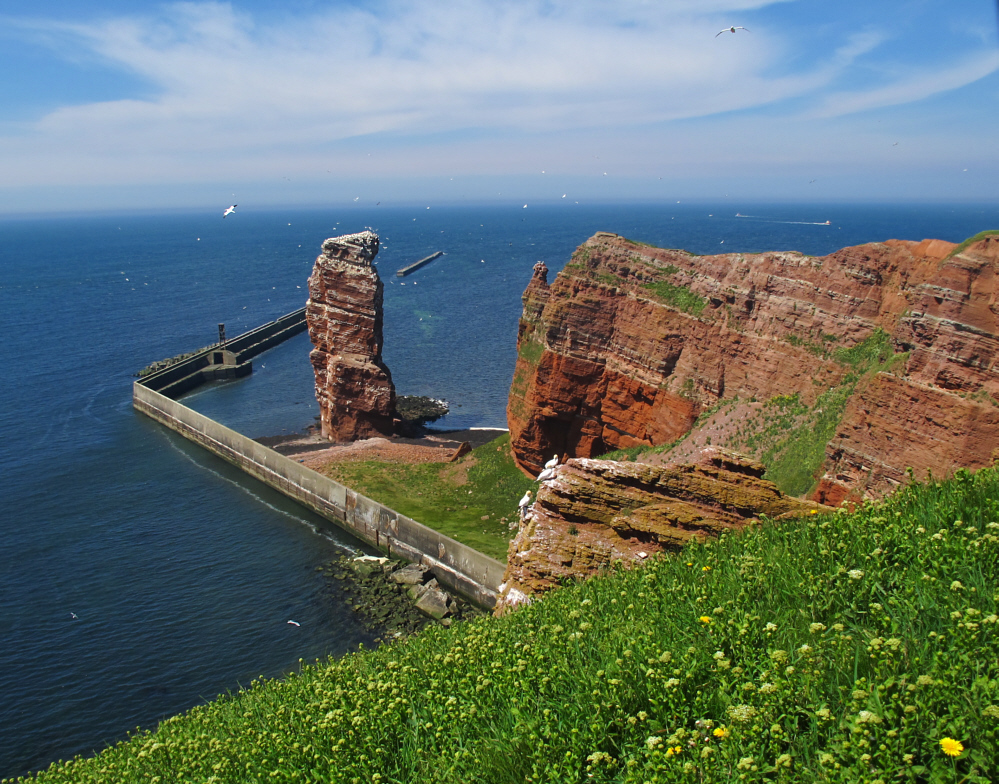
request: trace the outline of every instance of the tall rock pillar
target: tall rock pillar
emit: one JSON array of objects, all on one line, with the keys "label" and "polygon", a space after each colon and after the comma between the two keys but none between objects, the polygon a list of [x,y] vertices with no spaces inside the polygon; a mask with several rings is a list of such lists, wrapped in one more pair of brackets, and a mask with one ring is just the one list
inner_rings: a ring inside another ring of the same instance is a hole
[{"label": "tall rock pillar", "polygon": [[343,442],[392,433],[395,404],[395,392],[390,372],[381,359],[383,318],[383,285],[371,263],[379,250],[379,237],[372,232],[364,232],[331,238],[324,242],[309,279],[309,298],[306,309],[308,331],[314,348],[310,355],[316,378],[316,394],[320,407],[322,436],[332,441]]}]

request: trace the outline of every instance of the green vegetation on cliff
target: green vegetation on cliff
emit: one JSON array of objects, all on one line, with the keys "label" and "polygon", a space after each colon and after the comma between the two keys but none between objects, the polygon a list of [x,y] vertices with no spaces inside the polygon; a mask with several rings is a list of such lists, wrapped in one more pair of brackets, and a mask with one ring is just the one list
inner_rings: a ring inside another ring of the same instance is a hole
[{"label": "green vegetation on cliff", "polygon": [[883,503],[844,513],[769,524],[630,569],[564,588],[508,615],[439,628],[388,646],[309,666],[285,681],[257,681],[247,690],[164,721],[155,732],[142,732],[92,758],[55,764],[37,778],[45,784],[104,782],[636,782],[989,782],[999,779],[999,477],[991,469],[912,487]]}]

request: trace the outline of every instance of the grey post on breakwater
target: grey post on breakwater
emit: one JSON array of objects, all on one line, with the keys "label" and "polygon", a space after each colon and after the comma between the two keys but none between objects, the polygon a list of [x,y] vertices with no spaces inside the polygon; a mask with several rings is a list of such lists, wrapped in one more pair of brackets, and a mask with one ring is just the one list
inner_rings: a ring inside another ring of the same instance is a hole
[{"label": "grey post on breakwater", "polygon": [[439,257],[443,255],[443,251],[438,251],[412,264],[400,269],[396,273],[396,277],[404,277],[428,264]]},{"label": "grey post on breakwater", "polygon": [[[218,350],[209,348],[175,364],[137,380],[133,385],[133,407],[183,436],[205,448],[383,552],[428,567],[441,585],[482,607],[491,609],[495,606],[504,568],[502,563],[370,499],[187,407],[172,398],[199,385],[212,376],[204,373],[214,365],[203,355]],[[304,308],[228,341],[226,345],[236,357],[254,355],[305,329]]]}]

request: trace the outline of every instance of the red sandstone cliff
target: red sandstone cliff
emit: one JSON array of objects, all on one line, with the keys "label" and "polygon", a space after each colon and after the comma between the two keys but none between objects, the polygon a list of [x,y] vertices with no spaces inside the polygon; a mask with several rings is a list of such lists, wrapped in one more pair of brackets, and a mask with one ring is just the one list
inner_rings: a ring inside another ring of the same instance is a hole
[{"label": "red sandstone cliff", "polygon": [[581,246],[550,287],[538,268],[526,290],[518,340],[518,358],[508,406],[512,445],[519,466],[535,474],[551,453],[588,457],[622,447],[668,444],[690,432],[698,416],[724,400],[767,401],[789,398],[822,414],[817,402],[830,391],[844,390],[845,406],[814,475],[813,497],[834,504],[849,496],[881,495],[903,482],[909,465],[919,477],[988,464],[999,441],[999,375],[996,365],[999,327],[999,237],[987,236],[954,253],[956,245],[938,240],[884,242],[846,248],[821,258],[790,252],[704,256],[646,246],[601,231]]},{"label": "red sandstone cliff", "polygon": [[557,586],[562,579],[590,576],[613,562],[633,563],[666,551],[677,550],[692,539],[713,536],[757,522],[760,515],[776,518],[784,515],[805,514],[819,506],[782,495],[773,483],[761,478],[765,467],[757,462],[711,446],[700,453],[692,464],[664,466],[604,460],[573,459],[557,468],[555,477],[539,485],[537,498],[511,543],[498,606],[498,613]]},{"label": "red sandstone cliff", "polygon": [[314,348],[310,355],[316,378],[316,392],[320,407],[322,435],[333,441],[349,441],[392,433],[395,404],[395,392],[390,372],[381,360],[383,286],[372,263],[379,249],[379,239],[373,232],[365,232],[326,239],[309,280],[309,296],[306,313],[309,334]]}]

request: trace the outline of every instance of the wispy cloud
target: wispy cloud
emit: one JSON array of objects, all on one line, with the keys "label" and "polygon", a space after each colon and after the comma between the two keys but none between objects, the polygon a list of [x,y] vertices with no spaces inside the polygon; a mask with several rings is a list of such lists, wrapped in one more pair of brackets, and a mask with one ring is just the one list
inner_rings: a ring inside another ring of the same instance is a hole
[{"label": "wispy cloud", "polygon": [[[149,86],[142,96],[59,107],[0,136],[0,162],[8,183],[188,181],[315,171],[319,157],[329,161],[345,143],[380,138],[396,160],[427,146],[426,139],[449,137],[465,170],[493,171],[503,166],[490,158],[492,139],[533,139],[549,151],[558,149],[561,136],[591,133],[633,139],[647,128],[650,139],[675,122],[718,117],[712,136],[738,135],[739,116],[780,105],[783,116],[832,117],[912,101],[967,84],[999,68],[999,54],[983,52],[899,79],[888,68],[866,70],[862,89],[847,89],[845,75],[877,55],[891,33],[871,27],[840,31],[825,55],[791,27],[749,25],[753,32],[714,37],[718,30],[762,10],[771,15],[794,0],[636,0],[373,0],[366,4],[343,4],[307,16],[253,15],[228,2],[184,2],[163,6],[158,13],[113,17],[89,23],[8,19],[8,26],[70,58],[95,58]],[[408,172],[440,163],[439,149],[434,156],[409,155]]]}]

